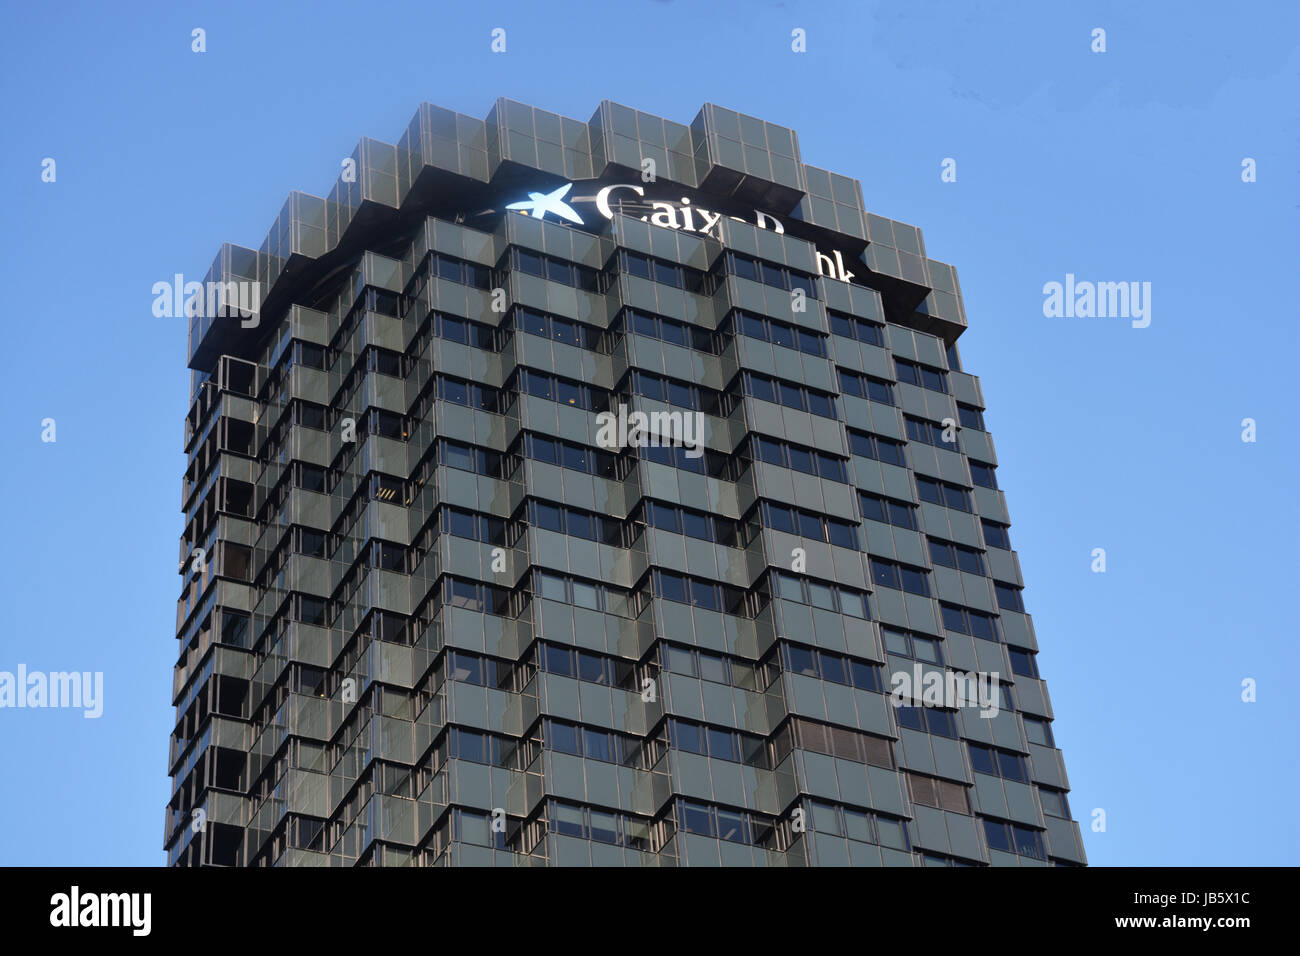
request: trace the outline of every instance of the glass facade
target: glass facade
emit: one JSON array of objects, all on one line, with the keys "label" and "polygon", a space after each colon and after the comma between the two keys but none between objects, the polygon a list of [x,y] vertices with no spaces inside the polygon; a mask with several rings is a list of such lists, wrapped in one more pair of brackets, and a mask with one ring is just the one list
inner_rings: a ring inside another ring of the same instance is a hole
[{"label": "glass facade", "polygon": [[857,181],[803,164],[795,131],[707,104],[688,126],[606,102],[584,123],[502,99],[484,121],[423,104],[397,145],[362,140],[328,198],[293,193],[259,250],[224,245],[205,281],[259,307],[254,315],[192,314],[176,671],[165,848],[173,865],[1083,865],[1084,857],[1029,615],[978,379],[961,369],[957,341],[966,324],[955,270],[927,257],[919,229],[867,213]]}]

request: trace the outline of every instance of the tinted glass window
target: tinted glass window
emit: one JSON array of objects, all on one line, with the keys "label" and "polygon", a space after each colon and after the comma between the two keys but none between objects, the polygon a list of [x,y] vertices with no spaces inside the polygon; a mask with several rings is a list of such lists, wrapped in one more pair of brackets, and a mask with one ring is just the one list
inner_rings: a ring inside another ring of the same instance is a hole
[{"label": "tinted glass window", "polygon": [[970,753],[972,766],[975,771],[993,775],[997,775],[997,769],[993,759],[992,752],[982,747],[970,746]]},{"label": "tinted glass window", "polygon": [[543,270],[541,257],[534,253],[521,249],[516,249],[517,260],[516,263],[519,270],[534,276],[543,276]]},{"label": "tinted glass window", "polygon": [[812,652],[806,648],[790,645],[787,649],[790,669],[797,674],[816,676],[817,672],[813,657]]},{"label": "tinted glass window", "polygon": [[550,727],[549,741],[552,749],[566,753],[573,754],[579,754],[577,729],[571,725],[559,723],[552,723]]},{"label": "tinted glass window", "polygon": [[684,533],[695,538],[706,540],[710,539],[710,522],[708,517],[699,514],[686,512],[682,516]]},{"label": "tinted glass window", "polygon": [[674,721],[672,728],[672,736],[674,745],[679,749],[691,753],[703,755],[707,753],[703,729],[696,725]]},{"label": "tinted glass window", "polygon": [[809,474],[815,474],[812,455],[809,451],[792,446],[789,449],[789,466],[794,469]]}]

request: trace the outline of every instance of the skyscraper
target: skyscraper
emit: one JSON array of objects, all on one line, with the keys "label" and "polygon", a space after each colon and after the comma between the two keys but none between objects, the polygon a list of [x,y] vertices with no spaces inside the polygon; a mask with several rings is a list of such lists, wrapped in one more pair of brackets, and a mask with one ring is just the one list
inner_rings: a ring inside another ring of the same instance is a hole
[{"label": "skyscraper", "polygon": [[258,251],[225,244],[203,284],[176,284],[190,323],[191,406],[187,419],[172,779],[164,842],[173,865],[1079,865],[1085,861],[1028,615],[978,380],[962,369],[956,342],[966,324],[955,270],[927,257],[919,229],[865,212],[858,182],[803,163],[794,131],[707,104],[688,127],[606,101],[586,123],[501,99],[484,121],[423,104],[396,146],[363,139],[328,198],[292,193]]}]

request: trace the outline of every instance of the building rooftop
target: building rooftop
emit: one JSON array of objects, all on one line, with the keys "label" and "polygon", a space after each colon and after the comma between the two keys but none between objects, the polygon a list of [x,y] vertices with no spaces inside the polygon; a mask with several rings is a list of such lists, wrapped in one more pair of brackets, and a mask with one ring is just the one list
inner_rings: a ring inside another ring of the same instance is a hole
[{"label": "building rooftop", "polygon": [[[688,195],[781,217],[791,234],[810,240],[832,238],[858,282],[880,291],[890,321],[937,335],[950,345],[967,326],[955,268],[927,257],[919,228],[867,212],[858,180],[803,163],[796,131],[707,102],[688,126],[605,100],[586,123],[502,98],[482,120],[423,102],[396,145],[365,137],[341,165],[340,176],[326,198],[293,191],[258,249],[224,243],[205,278],[205,283],[256,282],[261,314],[276,317],[339,267],[356,259],[373,235],[415,230],[429,216],[461,222],[479,210],[499,211],[508,198],[522,198],[527,189],[586,180],[639,182],[651,161],[656,183],[674,185]],[[189,365],[203,371],[219,353],[250,354],[262,343],[258,335],[241,335],[237,318],[192,317],[189,332]],[[275,322],[260,322],[263,331]]]}]

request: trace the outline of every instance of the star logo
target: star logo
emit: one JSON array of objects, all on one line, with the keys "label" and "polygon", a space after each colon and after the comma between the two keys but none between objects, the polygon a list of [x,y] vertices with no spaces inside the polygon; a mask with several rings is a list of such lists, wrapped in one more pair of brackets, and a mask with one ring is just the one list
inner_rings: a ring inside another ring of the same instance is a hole
[{"label": "star logo", "polygon": [[557,217],[582,226],[583,222],[577,213],[562,199],[572,187],[572,182],[549,193],[530,192],[528,200],[509,204],[505,207],[510,210],[518,210],[542,220],[547,212]]}]

